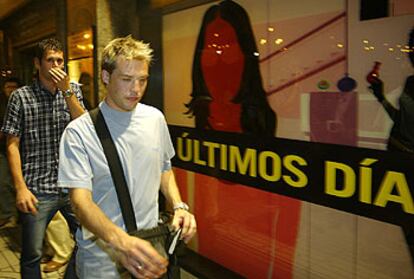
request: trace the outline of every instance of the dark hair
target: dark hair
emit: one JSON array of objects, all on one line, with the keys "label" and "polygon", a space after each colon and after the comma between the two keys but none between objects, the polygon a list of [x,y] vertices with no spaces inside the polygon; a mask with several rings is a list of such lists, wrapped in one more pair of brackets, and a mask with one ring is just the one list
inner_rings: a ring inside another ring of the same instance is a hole
[{"label": "dark hair", "polygon": [[9,77],[5,79],[3,83],[4,84],[5,84],[9,82],[16,83],[18,86],[19,87],[21,86],[21,82],[20,79],[19,79],[16,77]]},{"label": "dark hair", "polygon": [[194,57],[192,73],[192,87],[191,100],[186,106],[189,110],[185,113],[195,117],[196,128],[206,129],[210,129],[211,125],[208,123],[209,111],[209,104],[211,100],[202,72],[201,65],[201,56],[204,45],[206,26],[219,16],[231,25],[235,32],[242,52],[245,57],[244,68],[241,80],[240,88],[232,102],[241,104],[242,108],[240,121],[243,132],[250,134],[274,136],[276,128],[276,115],[268,104],[265,91],[262,84],[262,80],[259,67],[258,52],[253,32],[248,15],[243,7],[232,1],[226,0],[216,5],[210,7],[206,12],[203,18],[202,25],[198,37]]},{"label": "dark hair", "polygon": [[54,38],[48,38],[41,41],[36,45],[35,52],[35,57],[39,59],[39,61],[41,61],[44,55],[44,53],[48,51],[48,50],[59,51],[63,52],[63,47],[61,43],[61,42]]}]

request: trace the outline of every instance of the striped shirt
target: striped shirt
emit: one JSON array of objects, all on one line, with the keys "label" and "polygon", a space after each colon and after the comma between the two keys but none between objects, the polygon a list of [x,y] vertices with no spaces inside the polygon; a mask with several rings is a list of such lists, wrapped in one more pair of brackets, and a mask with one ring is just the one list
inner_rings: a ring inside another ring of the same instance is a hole
[{"label": "striped shirt", "polygon": [[[20,138],[20,152],[22,164],[22,171],[27,187],[34,193],[58,193],[57,180],[58,173],[59,147],[60,138],[65,128],[71,119],[69,109],[63,96],[60,91],[56,94],[52,94],[46,89],[40,85],[39,81],[35,81],[32,85],[22,87],[13,92],[9,100],[4,121],[0,131]],[[71,83],[71,88],[78,98],[83,107],[81,90],[78,84]]]}]

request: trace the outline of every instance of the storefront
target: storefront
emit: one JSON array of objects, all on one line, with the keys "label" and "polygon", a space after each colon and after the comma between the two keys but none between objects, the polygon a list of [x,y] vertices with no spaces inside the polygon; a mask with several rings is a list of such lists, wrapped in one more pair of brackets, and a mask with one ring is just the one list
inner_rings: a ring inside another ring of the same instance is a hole
[{"label": "storefront", "polygon": [[[396,106],[402,92],[414,89],[405,82],[413,73],[413,40],[414,4],[410,0],[380,1],[346,0],[178,1],[31,1],[0,24],[7,60],[26,82],[32,78],[31,47],[39,39],[55,35],[67,44],[68,70],[72,79],[83,84],[86,98],[93,108],[102,99],[98,65],[103,46],[114,37],[131,34],[152,44],[155,57],[145,101],[161,109],[165,114],[176,150],[174,165],[181,192],[195,214],[198,224],[198,234],[188,245],[194,255],[211,262],[204,262],[217,271],[211,278],[238,276],[249,278],[412,278],[414,257],[408,243],[412,241],[414,206],[414,176],[412,170],[413,154],[409,152],[386,152],[390,131],[394,123],[372,93],[367,78],[378,61],[374,74],[384,82],[383,90],[387,99]],[[205,267],[187,262],[185,268],[195,275],[205,276]]]}]

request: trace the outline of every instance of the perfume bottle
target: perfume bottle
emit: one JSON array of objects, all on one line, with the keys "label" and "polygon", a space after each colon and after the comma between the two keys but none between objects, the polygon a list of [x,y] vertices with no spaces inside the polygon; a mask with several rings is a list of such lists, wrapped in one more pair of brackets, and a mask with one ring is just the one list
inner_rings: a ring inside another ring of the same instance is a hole
[{"label": "perfume bottle", "polygon": [[379,77],[379,71],[381,64],[381,62],[376,61],[372,69],[368,74],[366,77],[366,80],[371,84],[376,83],[378,81]]}]

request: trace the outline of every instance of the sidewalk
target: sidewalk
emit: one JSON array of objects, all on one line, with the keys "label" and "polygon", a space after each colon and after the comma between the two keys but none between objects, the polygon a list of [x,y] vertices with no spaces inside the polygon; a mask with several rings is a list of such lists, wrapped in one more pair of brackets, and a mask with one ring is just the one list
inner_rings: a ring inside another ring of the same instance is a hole
[{"label": "sidewalk", "polygon": [[[19,257],[20,258],[20,243],[19,239],[21,234],[20,227],[12,224],[7,224],[0,228],[0,279],[20,279]],[[65,265],[57,271],[49,273],[42,273],[42,278],[51,279],[59,279],[64,277]]]}]

